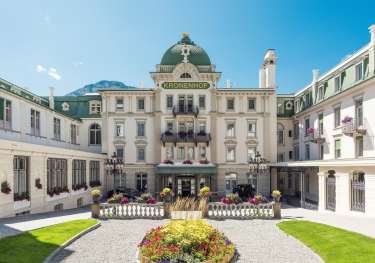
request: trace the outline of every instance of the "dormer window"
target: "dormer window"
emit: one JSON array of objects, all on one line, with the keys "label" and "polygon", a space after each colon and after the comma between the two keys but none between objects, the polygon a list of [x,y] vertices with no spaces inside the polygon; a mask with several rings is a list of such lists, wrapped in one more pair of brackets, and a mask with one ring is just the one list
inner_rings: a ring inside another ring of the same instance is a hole
[{"label": "dormer window", "polygon": [[101,102],[99,101],[90,101],[90,114],[97,114],[101,112]]},{"label": "dormer window", "polygon": [[185,72],[186,73],[181,74],[180,78],[191,78],[191,75],[190,74]]}]

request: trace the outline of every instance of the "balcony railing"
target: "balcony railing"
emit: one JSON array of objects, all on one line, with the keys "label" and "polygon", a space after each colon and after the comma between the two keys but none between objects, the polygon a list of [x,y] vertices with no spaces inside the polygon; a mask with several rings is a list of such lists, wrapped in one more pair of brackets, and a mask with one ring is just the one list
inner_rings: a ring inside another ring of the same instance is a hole
[{"label": "balcony railing", "polygon": [[196,118],[199,113],[199,109],[197,106],[191,105],[177,105],[173,107],[172,111],[174,116],[179,115],[194,115]]},{"label": "balcony railing", "polygon": [[308,134],[310,142],[316,143],[319,144],[325,143],[325,138],[323,134],[323,133],[318,130],[313,132],[312,132]]},{"label": "balcony railing", "polygon": [[358,119],[353,119],[349,120],[345,121],[347,122],[342,123],[342,133],[348,136],[361,136],[366,135],[367,130],[364,124],[364,120]]},{"label": "balcony railing", "polygon": [[193,133],[195,132],[178,132],[177,134],[173,132],[169,131],[166,132],[164,132],[161,136],[161,141],[165,146],[165,143],[175,143],[173,144],[180,143],[185,143],[183,142],[190,143],[196,143],[194,144],[202,143],[206,143],[208,147],[211,137],[209,133],[203,132]]}]

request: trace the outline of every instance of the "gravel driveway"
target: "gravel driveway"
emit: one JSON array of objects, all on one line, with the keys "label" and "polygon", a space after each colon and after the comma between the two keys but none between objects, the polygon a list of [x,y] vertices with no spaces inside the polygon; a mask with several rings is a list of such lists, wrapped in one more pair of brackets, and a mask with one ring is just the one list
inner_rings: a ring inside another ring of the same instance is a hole
[{"label": "gravel driveway", "polygon": [[[230,220],[220,221],[208,220],[213,226],[222,231],[236,244],[240,257],[237,262],[246,263],[256,262],[301,263],[315,263],[322,262],[319,257],[301,243],[293,238],[288,236],[278,229],[276,225],[277,221],[271,220]],[[102,226],[82,237],[66,248],[53,259],[52,262],[77,263],[112,262],[137,263],[136,259],[137,245],[148,230],[153,227],[164,224],[168,220],[108,220],[102,222]]]}]

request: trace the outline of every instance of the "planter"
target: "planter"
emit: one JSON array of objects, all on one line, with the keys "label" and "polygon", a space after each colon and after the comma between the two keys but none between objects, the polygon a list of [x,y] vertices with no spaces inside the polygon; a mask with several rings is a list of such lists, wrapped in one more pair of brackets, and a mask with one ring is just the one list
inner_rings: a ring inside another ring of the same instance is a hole
[{"label": "planter", "polygon": [[174,220],[198,220],[203,218],[203,214],[202,211],[171,211],[170,214],[171,219]]},{"label": "planter", "polygon": [[[234,253],[231,255],[226,255],[221,261],[217,261],[211,260],[201,262],[203,263],[227,263],[231,262],[234,257]],[[155,263],[157,262],[153,261],[147,257],[143,256],[139,250],[139,257],[140,263]]]},{"label": "planter", "polygon": [[47,202],[54,201],[66,198],[68,197],[69,193],[65,192],[63,192],[61,193],[57,194],[59,195],[55,194],[55,195],[51,197],[52,196],[47,195],[46,200]]},{"label": "planter", "polygon": [[274,218],[279,219],[281,219],[281,203],[279,202],[275,202],[273,206],[274,214]]}]

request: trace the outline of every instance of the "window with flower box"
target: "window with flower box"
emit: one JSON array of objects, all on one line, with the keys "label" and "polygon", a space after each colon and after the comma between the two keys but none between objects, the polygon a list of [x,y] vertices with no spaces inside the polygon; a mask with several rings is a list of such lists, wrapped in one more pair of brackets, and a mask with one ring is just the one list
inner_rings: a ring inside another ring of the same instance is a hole
[{"label": "window with flower box", "polygon": [[13,164],[14,180],[13,187],[14,197],[14,201],[29,200],[29,168],[28,170],[29,161],[28,157],[24,156],[15,156],[13,159]]},{"label": "window with flower box", "polygon": [[47,193],[51,196],[58,194],[65,191],[68,191],[67,180],[67,160],[65,159],[48,158],[47,161]]},{"label": "window with flower box", "polygon": [[11,101],[5,99],[0,97],[0,128],[7,129],[12,129],[12,106]]},{"label": "window with flower box", "polygon": [[101,185],[100,178],[100,162],[98,161],[90,161],[89,165],[90,167],[90,186],[92,187],[99,186]]},{"label": "window with flower box", "polygon": [[72,169],[72,189],[76,191],[82,189],[82,188],[87,189],[86,178],[86,161],[84,160],[73,160]]}]

